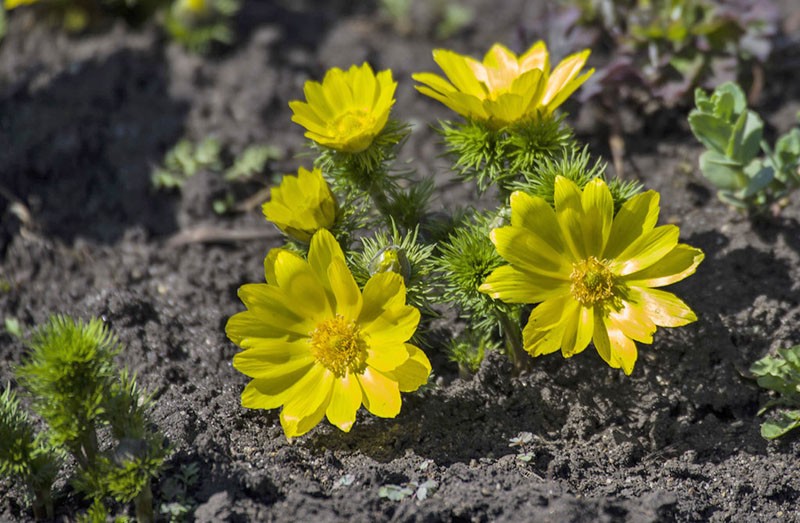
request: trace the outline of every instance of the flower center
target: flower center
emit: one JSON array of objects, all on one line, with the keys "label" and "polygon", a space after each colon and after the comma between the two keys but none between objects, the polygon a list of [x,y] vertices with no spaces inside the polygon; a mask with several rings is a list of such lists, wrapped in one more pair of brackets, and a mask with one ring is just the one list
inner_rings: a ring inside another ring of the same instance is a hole
[{"label": "flower center", "polygon": [[363,132],[363,130],[372,128],[374,124],[374,120],[369,111],[362,109],[355,109],[347,112],[341,115],[331,122],[330,127],[337,137],[349,137]]},{"label": "flower center", "polygon": [[310,335],[311,352],[317,361],[329,370],[337,377],[343,377],[349,372],[359,374],[366,368],[366,343],[354,321],[349,321],[339,314],[334,317],[318,324],[316,328]]},{"label": "flower center", "polygon": [[574,298],[584,306],[592,306],[605,301],[614,296],[613,290],[614,284],[614,275],[608,268],[604,262],[599,260],[593,256],[591,256],[585,260],[575,263],[570,277],[571,281],[571,292]]}]

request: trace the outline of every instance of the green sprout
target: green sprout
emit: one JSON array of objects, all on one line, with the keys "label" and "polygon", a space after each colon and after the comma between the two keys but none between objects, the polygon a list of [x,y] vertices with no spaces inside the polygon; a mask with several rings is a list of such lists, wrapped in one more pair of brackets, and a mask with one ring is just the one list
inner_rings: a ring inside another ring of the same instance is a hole
[{"label": "green sprout", "polygon": [[152,186],[157,189],[180,189],[188,179],[204,169],[215,171],[221,170],[221,144],[215,139],[210,137],[195,145],[189,139],[181,139],[165,156],[163,166],[155,169],[151,176]]},{"label": "green sprout", "polygon": [[57,452],[42,435],[36,433],[27,413],[22,409],[16,396],[8,384],[0,398],[0,476],[17,478],[33,497],[34,517],[39,520],[53,518],[54,512],[51,494],[51,488],[56,476],[60,459]]},{"label": "green sprout", "polygon": [[745,94],[738,85],[729,82],[720,86],[710,95],[700,89],[695,93],[697,107],[689,114],[689,124],[695,136],[708,149],[700,156],[700,167],[703,174],[718,190],[720,200],[740,209],[758,212],[777,204],[800,186],[800,129],[796,128],[778,139],[773,150],[763,139],[763,122],[759,115],[748,108]]},{"label": "green sprout", "polygon": [[[15,400],[7,390],[2,402],[10,424],[20,437],[0,439],[0,455],[15,453],[19,462],[34,462],[42,456],[50,456],[42,449],[52,448],[56,452],[66,451],[74,458],[78,466],[74,479],[75,487],[95,503],[86,516],[89,521],[103,520],[103,499],[110,497],[119,502],[134,502],[138,522],[154,521],[150,483],[160,470],[168,450],[163,437],[151,428],[147,412],[151,401],[139,391],[134,376],[114,365],[114,359],[122,347],[117,338],[100,319],[93,319],[86,323],[63,316],[55,316],[35,330],[28,343],[30,351],[23,363],[16,371],[19,382],[30,396],[32,408],[48,426],[44,443],[34,445],[30,430],[26,429]],[[108,448],[101,448],[101,431],[108,431],[117,442]],[[38,501],[37,483],[31,483]],[[16,447],[9,449],[5,446],[14,440]],[[28,469],[46,469],[28,464]]]},{"label": "green sprout", "polygon": [[776,397],[767,402],[758,412],[759,416],[776,407],[783,407],[774,419],[761,423],[761,435],[767,439],[775,439],[800,426],[800,345],[789,348],[778,349],[778,357],[767,356],[755,362],[751,367],[750,371],[757,379],[758,385],[776,393]]},{"label": "green sprout", "polygon": [[231,27],[232,19],[241,7],[239,0],[174,0],[171,7],[167,10],[164,22],[165,28],[172,38],[182,44],[190,50],[201,53],[207,52],[213,43],[232,44],[235,35]]}]

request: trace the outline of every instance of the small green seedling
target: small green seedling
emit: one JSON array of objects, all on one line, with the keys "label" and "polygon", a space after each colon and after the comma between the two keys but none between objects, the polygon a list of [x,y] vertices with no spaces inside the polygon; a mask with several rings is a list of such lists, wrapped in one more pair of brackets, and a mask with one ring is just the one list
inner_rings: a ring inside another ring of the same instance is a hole
[{"label": "small green seedling", "polygon": [[54,512],[51,494],[51,488],[58,470],[59,455],[41,434],[37,434],[27,413],[21,407],[15,393],[8,384],[0,398],[0,460],[0,476],[13,477],[26,487],[33,500],[34,517],[39,520],[53,518]]},{"label": "small green seedling", "polygon": [[[86,323],[63,316],[55,316],[34,331],[28,343],[30,350],[22,365],[16,369],[17,379],[29,395],[32,408],[48,426],[44,434],[34,435],[13,394],[8,389],[0,400],[2,422],[0,430],[8,433],[8,437],[0,437],[0,473],[21,476],[35,494],[34,511],[37,518],[43,513],[51,516],[50,487],[57,471],[55,455],[70,455],[78,465],[73,480],[74,487],[95,503],[86,516],[89,520],[101,519],[106,512],[103,500],[110,498],[122,503],[134,502],[137,520],[143,522],[154,521],[150,483],[160,470],[168,450],[163,437],[151,428],[148,418],[149,398],[140,392],[132,375],[116,366],[113,360],[123,347],[101,320],[93,319]],[[111,445],[100,443],[111,439]]]},{"label": "small green seedling", "polygon": [[153,187],[157,189],[180,189],[188,179],[204,169],[217,171],[221,169],[221,145],[215,138],[207,138],[196,145],[187,139],[180,140],[165,156],[163,166],[155,169],[151,176]]},{"label": "small green seedling", "polygon": [[754,363],[749,371],[757,378],[758,385],[775,392],[777,396],[766,403],[758,413],[760,415],[775,407],[784,407],[774,419],[761,423],[761,435],[767,439],[775,439],[800,426],[800,345],[789,348],[778,349],[778,357],[767,356]]},{"label": "small green seedling", "polygon": [[738,208],[753,211],[763,210],[776,203],[800,186],[800,175],[797,168],[800,163],[800,130],[794,129],[777,140],[774,151],[763,141],[763,120],[753,111],[748,109],[745,94],[737,84],[729,82],[720,86],[710,95],[699,88],[695,94],[696,108],[689,114],[689,123],[694,134],[707,150],[700,156],[700,167],[703,174],[718,190],[718,195],[721,200]]}]

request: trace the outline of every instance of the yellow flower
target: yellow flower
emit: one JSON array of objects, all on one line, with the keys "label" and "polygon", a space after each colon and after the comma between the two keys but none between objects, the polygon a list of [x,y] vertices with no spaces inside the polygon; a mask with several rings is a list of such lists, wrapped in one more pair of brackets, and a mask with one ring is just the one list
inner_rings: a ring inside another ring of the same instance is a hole
[{"label": "yellow flower", "polygon": [[336,201],[320,170],[316,167],[312,172],[300,167],[297,176],[285,175],[279,186],[272,189],[271,200],[262,206],[263,213],[268,220],[274,223],[285,233],[300,241],[307,243],[317,230],[331,228],[335,222],[336,212]]},{"label": "yellow flower", "polygon": [[531,313],[523,334],[524,349],[534,356],[551,353],[560,349],[565,358],[580,353],[592,341],[599,355],[611,366],[631,374],[637,357],[635,341],[650,344],[657,327],[677,327],[696,321],[696,316],[686,304],[674,295],[656,288],[679,281],[694,273],[704,256],[700,250],[678,242],[679,228],[673,225],[655,227],[659,211],[659,195],[654,190],[636,195],[623,204],[615,217],[612,196],[604,181],[596,178],[581,191],[575,183],[558,176],[555,188],[555,211],[544,199],[517,192],[511,195],[512,225],[493,229],[491,238],[501,256],[510,264],[496,269],[486,280],[479,290],[508,303],[539,303]]},{"label": "yellow flower", "polygon": [[368,64],[364,63],[360,68],[354,65],[347,71],[336,68],[329,69],[322,82],[309,81],[305,82],[304,91],[307,102],[293,100],[289,105],[293,112],[292,121],[306,128],[306,137],[322,145],[339,151],[353,153],[360,152],[368,148],[387,123],[391,107],[394,103],[394,94],[397,84],[392,78],[391,70],[381,71],[376,75]]},{"label": "yellow flower", "polygon": [[7,10],[11,10],[20,6],[24,5],[28,5],[38,3],[39,0],[4,0],[4,8]]},{"label": "yellow flower", "polygon": [[391,272],[375,274],[367,283],[361,293],[345,263],[343,252],[332,235],[323,228],[312,237],[307,261],[284,249],[272,249],[265,260],[266,284],[246,284],[239,289],[239,296],[248,309],[231,317],[226,326],[227,336],[244,350],[233,359],[234,368],[253,379],[242,393],[242,405],[249,408],[272,409],[284,406],[279,417],[287,438],[303,435],[320,422],[324,416],[343,431],[349,431],[362,404],[371,413],[380,417],[395,417],[401,409],[400,392],[414,391],[427,382],[431,367],[426,355],[417,347],[407,342],[418,326],[420,314],[416,308],[405,304],[405,287],[401,276]]},{"label": "yellow flower", "polygon": [[544,42],[538,41],[525,53],[518,57],[503,45],[495,44],[486,54],[482,63],[470,57],[461,55],[449,50],[441,49],[434,50],[433,58],[447,76],[447,80],[432,73],[419,73],[411,76],[424,86],[415,86],[418,91],[439,101],[457,113],[467,118],[485,122],[496,128],[520,123],[551,114],[559,106],[593,73],[592,69],[578,76],[590,53],[588,49],[567,57],[551,72],[548,52]]}]

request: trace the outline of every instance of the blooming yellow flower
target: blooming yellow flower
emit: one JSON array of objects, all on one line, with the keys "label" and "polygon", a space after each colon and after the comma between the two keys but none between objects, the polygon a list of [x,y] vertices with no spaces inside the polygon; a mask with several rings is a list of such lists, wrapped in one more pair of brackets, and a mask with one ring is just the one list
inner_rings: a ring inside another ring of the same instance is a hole
[{"label": "blooming yellow flower", "polygon": [[485,122],[497,128],[523,122],[550,114],[568,98],[594,71],[594,68],[578,76],[590,53],[588,49],[567,57],[551,72],[548,51],[544,42],[540,41],[519,57],[501,44],[494,44],[486,54],[482,63],[468,56],[461,55],[449,50],[439,49],[433,51],[433,58],[447,76],[447,80],[433,73],[419,73],[411,76],[424,86],[415,86],[418,91],[439,101],[457,113],[467,118]]},{"label": "blooming yellow flower", "polygon": [[509,264],[496,269],[480,287],[481,291],[509,303],[539,303],[531,313],[523,334],[524,349],[534,356],[551,353],[560,349],[565,358],[580,353],[592,341],[599,355],[611,366],[631,374],[637,357],[636,341],[650,344],[657,326],[676,327],[695,321],[697,317],[686,304],[674,295],[656,288],[679,281],[694,273],[704,256],[700,250],[678,242],[679,228],[673,225],[655,227],[659,211],[659,194],[651,191],[634,196],[624,203],[615,217],[612,196],[604,181],[596,178],[581,191],[575,183],[558,176],[555,187],[555,211],[545,200],[518,191],[511,195],[511,225],[494,229],[490,236],[499,253]]},{"label": "blooming yellow flower", "polygon": [[324,416],[343,431],[349,431],[362,404],[371,413],[380,417],[395,417],[401,409],[400,392],[414,391],[427,381],[431,368],[426,355],[417,347],[407,342],[416,330],[421,315],[417,309],[405,304],[405,288],[401,275],[389,272],[376,274],[366,283],[362,294],[348,269],[341,249],[332,235],[323,228],[312,237],[307,261],[284,249],[272,249],[265,260],[266,284],[246,284],[239,289],[239,296],[248,309],[231,317],[226,326],[227,336],[244,350],[233,359],[234,368],[253,379],[242,393],[242,405],[249,408],[271,409],[283,406],[279,418],[287,438],[303,435],[320,422]]},{"label": "blooming yellow flower", "polygon": [[7,10],[11,10],[17,7],[24,5],[28,5],[33,4],[38,2],[40,0],[4,0],[4,8]]},{"label": "blooming yellow flower", "polygon": [[394,103],[394,94],[397,84],[392,78],[391,70],[381,71],[376,75],[368,64],[364,63],[360,68],[354,65],[347,71],[336,68],[329,69],[322,82],[309,81],[305,82],[304,91],[307,101],[293,101],[288,104],[293,112],[292,121],[306,128],[306,137],[324,146],[343,152],[356,153],[368,148],[387,123],[391,107]]},{"label": "blooming yellow flower", "polygon": [[263,213],[268,220],[274,223],[285,233],[300,241],[307,243],[317,230],[331,228],[335,222],[336,212],[336,201],[320,170],[316,168],[311,172],[300,166],[297,176],[285,175],[279,186],[272,189],[270,201],[262,206]]}]

